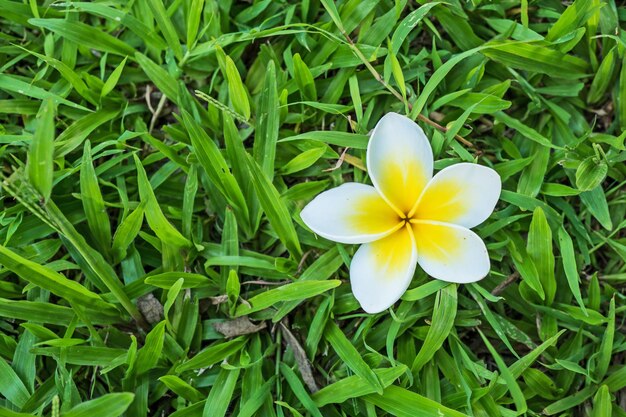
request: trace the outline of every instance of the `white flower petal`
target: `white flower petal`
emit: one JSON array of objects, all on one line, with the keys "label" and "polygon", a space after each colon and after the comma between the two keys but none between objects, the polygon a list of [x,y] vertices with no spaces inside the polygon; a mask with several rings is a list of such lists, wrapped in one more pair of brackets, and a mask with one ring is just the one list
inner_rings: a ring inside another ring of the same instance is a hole
[{"label": "white flower petal", "polygon": [[419,221],[412,223],[417,249],[418,263],[428,275],[443,281],[457,283],[469,283],[477,281],[485,277],[490,269],[490,262],[487,250],[484,243],[480,237],[470,230],[464,227],[452,224],[428,221]]},{"label": "white flower petal", "polygon": [[358,183],[345,183],[333,189],[323,192],[317,196],[301,211],[300,215],[305,224],[318,235],[333,241],[350,244],[371,242],[386,236],[401,227],[401,222],[399,217],[372,186]]},{"label": "white flower petal", "polygon": [[432,176],[433,166],[433,156],[431,146],[422,129],[413,120],[395,113],[387,113],[376,125],[368,145],[367,156],[367,168],[373,184],[386,200],[405,215],[416,203],[422,191]]},{"label": "white flower petal", "polygon": [[469,228],[476,226],[486,220],[493,211],[500,195],[501,189],[501,180],[499,174],[491,168],[469,163],[459,163],[445,168],[436,174],[428,184],[425,189],[416,208],[413,218],[438,221],[460,225]]},{"label": "white flower petal", "polygon": [[387,237],[377,241],[362,245],[353,257],[350,268],[350,279],[353,293],[363,309],[369,313],[377,313],[383,311],[392,305],[403,295],[410,283],[416,268],[417,254],[413,234],[408,227],[404,227]]}]

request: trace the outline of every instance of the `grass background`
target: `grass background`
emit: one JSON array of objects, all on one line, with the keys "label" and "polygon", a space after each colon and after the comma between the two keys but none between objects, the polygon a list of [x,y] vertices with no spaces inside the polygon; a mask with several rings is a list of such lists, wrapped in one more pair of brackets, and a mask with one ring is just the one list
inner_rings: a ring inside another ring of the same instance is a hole
[{"label": "grass background", "polygon": [[[0,148],[2,190],[0,223],[0,416],[353,416],[486,416],[545,415],[607,417],[626,416],[624,318],[626,179],[626,67],[624,27],[626,8],[613,0],[408,2],[404,0],[282,1],[135,0],[68,3],[0,0]],[[496,213],[476,230],[486,241],[493,265],[490,275],[479,283],[457,287],[429,279],[419,270],[408,293],[387,313],[364,315],[351,293],[347,271],[355,247],[317,239],[300,221],[298,211],[318,193],[346,181],[368,182],[364,161],[367,133],[388,110],[412,115],[431,137],[437,169],[465,160],[496,168],[504,182]]]}]

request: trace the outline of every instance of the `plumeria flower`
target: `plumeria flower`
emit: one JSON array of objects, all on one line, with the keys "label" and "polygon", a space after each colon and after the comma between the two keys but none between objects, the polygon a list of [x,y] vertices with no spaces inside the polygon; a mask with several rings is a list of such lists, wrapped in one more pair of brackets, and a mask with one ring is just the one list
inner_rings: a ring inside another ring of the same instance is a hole
[{"label": "plumeria flower", "polygon": [[493,211],[501,193],[501,179],[493,169],[475,164],[461,163],[446,167],[433,176],[433,153],[429,142],[421,128],[409,118],[395,113],[387,113],[377,124],[371,136],[367,151],[367,167],[373,186],[354,182],[346,183],[317,195],[300,213],[305,224],[318,235],[336,242],[348,244],[362,244],[355,254],[350,267],[350,279],[354,295],[367,313],[378,313],[393,305],[408,288],[418,263],[427,274],[437,279],[453,283],[471,283],[484,278],[490,270],[490,261],[484,241],[470,229],[485,221]]}]

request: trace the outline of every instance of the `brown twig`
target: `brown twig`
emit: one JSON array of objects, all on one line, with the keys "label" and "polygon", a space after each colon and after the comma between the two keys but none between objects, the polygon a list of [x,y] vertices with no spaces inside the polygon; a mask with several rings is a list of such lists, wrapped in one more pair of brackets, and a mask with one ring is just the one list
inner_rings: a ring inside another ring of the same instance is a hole
[{"label": "brown twig", "polygon": [[151,102],[151,97],[152,89],[149,83],[146,86],[145,96],[145,100],[150,111],[153,116],[155,112]]},{"label": "brown twig", "polygon": [[[431,120],[425,116],[419,113],[418,117],[421,121],[434,127],[443,132],[447,132],[448,130],[449,129]],[[475,148],[474,144],[469,141],[463,137],[457,134],[456,133],[455,138],[455,139],[460,142],[469,147]],[[413,107],[412,106],[409,102],[409,108]]]},{"label": "brown twig", "polygon": [[149,133],[151,133],[152,132],[157,121],[165,106],[167,98],[166,95],[163,94],[160,99],[156,109],[152,115],[149,127]]},{"label": "brown twig", "polygon": [[517,280],[520,276],[519,272],[515,271],[510,275],[503,281],[494,288],[491,292],[492,295],[497,296],[501,294],[506,288]]},{"label": "brown twig", "polygon": [[313,251],[314,250],[309,250],[305,252],[300,260],[297,268],[296,275],[298,275],[301,273],[307,259]]}]

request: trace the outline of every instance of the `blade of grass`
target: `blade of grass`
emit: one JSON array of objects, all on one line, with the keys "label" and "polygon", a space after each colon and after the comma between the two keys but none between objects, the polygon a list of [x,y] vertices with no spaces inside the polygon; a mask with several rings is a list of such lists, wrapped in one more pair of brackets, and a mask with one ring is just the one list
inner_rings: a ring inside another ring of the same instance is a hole
[{"label": "blade of grass", "polygon": [[302,300],[316,296],[339,286],[342,282],[338,280],[330,280],[326,281],[300,281],[278,287],[259,294],[247,300],[249,305],[241,305],[238,307],[235,315],[240,316],[247,315],[270,307],[279,302],[287,301]]},{"label": "blade of grass", "polygon": [[261,206],[274,230],[293,258],[298,259],[302,253],[300,243],[288,210],[275,187],[262,171],[258,164],[248,155],[245,162],[251,174],[251,180],[255,190]]},{"label": "blade of grass", "polygon": [[383,394],[383,386],[377,375],[367,364],[363,359],[361,355],[344,334],[334,321],[329,321],[326,326],[325,337],[339,357],[354,373],[368,383],[373,390],[379,394]]},{"label": "blade of grass", "polygon": [[73,22],[62,19],[48,19],[34,18],[27,21],[31,24],[49,30],[58,34],[62,37],[90,48],[123,56],[134,55],[134,49],[126,43],[104,32],[100,31],[97,27],[91,26],[78,22]]},{"label": "blade of grass", "polygon": [[55,134],[55,105],[53,100],[49,98],[43,101],[36,118],[37,124],[33,139],[29,148],[27,168],[29,179],[33,186],[42,196],[45,202],[49,199],[52,191],[54,166],[53,165],[53,150]]}]

